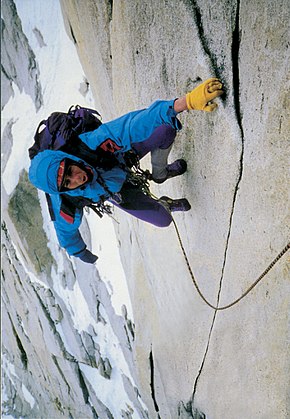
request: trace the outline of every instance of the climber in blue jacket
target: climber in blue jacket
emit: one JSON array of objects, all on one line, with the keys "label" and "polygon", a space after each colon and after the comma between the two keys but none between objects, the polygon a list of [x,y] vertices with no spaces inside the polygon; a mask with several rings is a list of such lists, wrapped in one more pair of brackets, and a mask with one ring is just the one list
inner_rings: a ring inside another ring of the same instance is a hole
[{"label": "climber in blue jacket", "polygon": [[[52,210],[54,214],[54,225],[60,245],[65,248],[69,255],[75,256],[88,263],[94,263],[98,258],[88,250],[81,236],[79,230],[83,214],[83,208],[77,208],[73,217],[62,211],[62,194],[74,197],[82,197],[96,203],[107,200],[125,211],[138,218],[160,227],[168,226],[172,220],[171,211],[186,211],[190,210],[190,205],[186,199],[173,200],[167,197],[163,197],[157,200],[146,194],[128,180],[128,173],[121,164],[113,167],[109,170],[97,168],[80,158],[62,151],[44,150],[33,158],[29,171],[30,181],[38,188],[50,194]],[[120,162],[124,163],[124,153],[131,150],[141,159],[151,151],[152,174],[150,179],[157,183],[162,183],[168,179],[182,174],[187,170],[186,162],[181,158],[170,164],[167,163],[169,153],[173,144],[176,134],[182,127],[180,122],[177,118],[178,113],[188,110],[201,110],[211,112],[218,106],[212,100],[223,94],[221,81],[212,77],[201,84],[185,96],[170,101],[156,101],[148,108],[128,113],[107,123],[103,123],[97,130],[78,135],[80,140],[92,150],[100,148],[113,154]]]}]

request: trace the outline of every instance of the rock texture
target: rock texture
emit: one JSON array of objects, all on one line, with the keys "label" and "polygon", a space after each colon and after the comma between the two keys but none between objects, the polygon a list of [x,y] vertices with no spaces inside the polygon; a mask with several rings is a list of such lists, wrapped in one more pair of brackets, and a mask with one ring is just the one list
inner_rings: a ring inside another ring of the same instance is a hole
[{"label": "rock texture", "polygon": [[[34,283],[32,272],[25,272],[23,266],[16,253],[14,245],[11,240],[10,231],[16,234],[11,223],[2,223],[2,253],[4,262],[2,268],[2,367],[2,387],[3,412],[14,417],[93,418],[93,417],[110,418],[114,417],[108,407],[103,404],[82,370],[82,366],[92,367],[96,373],[110,381],[112,370],[111,360],[102,356],[102,343],[94,326],[87,332],[78,330],[66,303],[57,293],[57,286],[50,277],[38,274],[38,281]],[[124,351],[131,370],[134,371],[131,347],[133,341],[127,328],[125,320],[115,314],[106,288],[103,282],[96,279],[94,269],[87,268],[85,276],[78,267],[74,268],[71,264],[65,263],[63,270],[63,281],[67,283],[66,288],[70,287],[66,278],[74,278],[71,285],[78,279],[91,313],[92,319],[98,319],[97,322],[106,322],[98,315],[99,309],[109,320],[111,326],[118,337],[120,351]],[[147,417],[136,395],[132,399],[132,406],[139,411],[140,417]],[[134,388],[129,378],[123,375],[126,385],[127,394],[134,394]],[[9,221],[9,217],[5,213],[5,219]]]},{"label": "rock texture", "polygon": [[[289,58],[289,2],[283,0],[250,2],[231,1],[203,2],[182,0],[178,1],[114,2],[111,15],[111,1],[98,6],[92,0],[84,4],[71,0],[61,0],[66,24],[74,35],[77,49],[87,75],[104,107],[108,119],[134,109],[146,106],[158,98],[170,99],[182,95],[194,87],[196,82],[212,76],[219,76],[225,85],[226,94],[219,101],[219,109],[213,114],[193,112],[181,116],[183,128],[175,143],[171,158],[184,157],[188,163],[188,173],[152,190],[158,194],[167,194],[173,197],[186,196],[193,206],[190,213],[175,216],[191,264],[202,291],[213,304],[224,305],[236,298],[255,280],[287,243],[289,232],[287,228],[287,159],[289,143],[289,80],[287,73]],[[289,366],[289,346],[287,342],[287,318],[289,310],[289,279],[285,256],[254,291],[240,303],[228,311],[216,312],[205,305],[197,295],[183,259],[173,228],[162,231],[119,214],[122,221],[116,228],[122,243],[123,262],[129,283],[136,325],[135,351],[141,392],[150,411],[150,417],[177,418],[178,406],[187,406],[188,401],[212,418],[273,418],[286,418],[289,413],[287,401]],[[99,20],[108,21],[105,31]],[[110,14],[100,16],[106,7]]]},{"label": "rock texture", "polygon": [[35,104],[36,110],[38,110],[42,104],[42,93],[40,84],[38,80],[39,72],[34,53],[31,48],[25,35],[22,30],[22,26],[13,0],[6,0],[1,3],[1,53],[1,108],[3,108],[8,101],[10,96],[14,94],[12,86],[13,81],[16,84],[20,91],[24,91],[31,96]]},{"label": "rock texture", "polygon": [[[51,249],[49,274],[32,259],[31,248],[8,208],[11,197],[2,192],[2,380],[3,416],[39,418],[155,418],[268,419],[289,417],[289,268],[286,254],[258,286],[240,303],[227,311],[214,311],[200,299],[194,287],[173,228],[158,229],[116,211],[116,230],[133,306],[134,324],[123,307],[122,317],[115,314],[108,290],[94,267],[72,262],[60,248]],[[151,185],[155,195],[186,196],[193,206],[191,211],[175,217],[192,269],[202,292],[212,304],[223,306],[241,295],[285,246],[289,237],[289,207],[287,199],[287,171],[289,152],[289,2],[285,0],[229,1],[166,0],[162,1],[130,1],[60,0],[67,31],[79,54],[86,76],[82,91],[90,85],[105,121],[129,111],[147,106],[156,99],[169,99],[183,95],[200,81],[212,76],[221,77],[226,91],[214,113],[188,112],[180,116],[183,127],[176,140],[171,158],[185,158],[189,164],[187,173],[162,185]],[[12,81],[32,97],[38,110],[42,100],[35,57],[24,35],[13,0],[3,0],[2,5],[3,107],[13,93]],[[113,410],[116,392],[106,402],[101,398],[105,387],[119,375],[128,403],[114,417]],[[117,361],[106,353],[107,341],[103,331],[110,331],[113,344],[127,361],[128,371],[121,371]],[[11,151],[14,119],[10,118],[4,132],[3,161],[5,166]],[[74,289],[85,302],[83,311],[77,314],[69,299]],[[24,172],[15,193],[29,191]],[[46,233],[38,222],[33,231],[37,240]],[[32,192],[25,208],[35,211],[35,196]],[[38,250],[42,255],[50,253],[42,239]],[[39,29],[35,28],[35,35],[42,46],[46,44]],[[89,225],[83,224],[83,235],[90,241]],[[101,386],[98,392],[89,378],[88,371]],[[53,262],[57,253],[62,262],[57,268]],[[151,168],[147,158],[141,165]]]},{"label": "rock texture", "polygon": [[[27,172],[23,169],[16,187],[9,196],[1,178],[1,326],[1,379],[2,417],[25,418],[112,418],[118,416],[114,413],[122,410],[124,417],[130,418],[133,412],[141,418],[148,417],[145,407],[135,386],[136,378],[132,347],[134,340],[134,325],[127,315],[126,306],[122,316],[117,315],[111,301],[111,295],[101,279],[95,266],[89,266],[79,261],[75,263],[56,245],[48,244],[51,223],[48,223],[46,203],[40,200],[36,189],[28,182]],[[37,111],[42,104],[42,99],[37,58],[22,30],[22,25],[13,0],[4,0],[2,4],[2,66],[3,88],[2,102],[3,108],[18,89],[30,95]],[[3,119],[2,152],[2,165],[3,173],[11,156],[12,147],[18,146],[22,150],[26,148],[13,138],[13,127],[19,116],[12,110],[11,119]],[[118,389],[121,393],[116,400],[123,396],[122,406],[106,400],[104,395],[111,387],[113,395],[116,380],[120,382]],[[39,29],[34,28],[33,32],[40,47],[45,47],[46,43]],[[85,221],[82,227],[82,235],[90,244],[90,231]],[[110,345],[114,348],[117,356],[112,356]],[[18,161],[19,167],[23,167],[23,161]],[[19,93],[19,101],[24,100]],[[28,10],[32,4],[27,2]],[[34,112],[31,108],[31,118]]]},{"label": "rock texture", "polygon": [[[113,1],[101,1],[103,2],[87,1],[85,4],[81,5],[78,0],[72,0],[61,4],[65,13],[64,17],[68,34],[74,43],[79,54],[81,62],[85,69],[86,75],[97,103],[101,103],[102,113],[107,118],[112,118],[115,114],[113,98],[112,69],[111,39],[110,35],[112,18],[112,13]],[[86,30],[83,30],[82,24],[79,26],[79,21],[86,25]],[[106,92],[105,97],[101,92]]]}]

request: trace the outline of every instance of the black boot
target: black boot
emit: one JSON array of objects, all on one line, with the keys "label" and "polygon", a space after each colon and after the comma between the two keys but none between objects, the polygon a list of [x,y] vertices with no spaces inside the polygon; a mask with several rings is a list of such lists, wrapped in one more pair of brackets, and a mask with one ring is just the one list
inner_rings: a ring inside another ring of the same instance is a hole
[{"label": "black boot", "polygon": [[167,165],[166,169],[167,173],[166,177],[162,178],[162,179],[151,177],[151,181],[152,180],[156,183],[160,184],[164,182],[168,179],[174,177],[179,176],[185,173],[187,169],[187,165],[186,161],[182,159],[179,159],[170,164],[168,165]]},{"label": "black boot", "polygon": [[172,199],[168,197],[164,196],[159,199],[159,202],[163,205],[171,212],[182,211],[182,212],[189,211],[191,208],[191,206],[186,198],[176,199]]}]

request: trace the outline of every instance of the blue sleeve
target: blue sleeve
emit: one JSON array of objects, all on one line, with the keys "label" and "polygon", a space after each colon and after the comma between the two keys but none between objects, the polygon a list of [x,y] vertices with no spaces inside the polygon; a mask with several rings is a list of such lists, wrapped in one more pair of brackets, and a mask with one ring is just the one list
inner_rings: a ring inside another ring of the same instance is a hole
[{"label": "blue sleeve", "polygon": [[74,255],[80,252],[86,248],[86,245],[79,231],[79,229],[82,219],[83,214],[83,210],[77,209],[76,212],[74,222],[70,223],[63,218],[60,214],[60,199],[59,195],[51,195],[52,208],[55,220],[54,221],[54,225],[57,236],[60,246],[64,248],[69,255]]},{"label": "blue sleeve", "polygon": [[147,139],[158,126],[166,124],[171,126],[178,131],[183,127],[177,117],[177,113],[174,109],[174,100],[168,101],[162,101],[160,100],[155,102],[149,107],[145,109],[131,112],[107,123],[102,124],[97,130],[79,135],[81,140],[91,149],[95,149],[108,139],[112,139],[121,149],[120,151],[123,152],[131,149],[132,143],[141,142]]}]

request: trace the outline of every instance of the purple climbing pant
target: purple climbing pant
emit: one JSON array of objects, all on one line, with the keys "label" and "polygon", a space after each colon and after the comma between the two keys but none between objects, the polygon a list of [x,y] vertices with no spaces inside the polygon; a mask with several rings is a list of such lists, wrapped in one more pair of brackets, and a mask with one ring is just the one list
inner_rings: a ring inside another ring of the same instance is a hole
[{"label": "purple climbing pant", "polygon": [[[167,227],[172,221],[172,217],[169,211],[156,200],[145,194],[137,187],[126,181],[121,190],[122,200],[122,204],[114,204],[126,212],[137,218],[159,227]],[[176,130],[168,125],[161,125],[154,130],[150,137],[142,142],[132,144],[132,148],[136,151],[140,159],[141,159],[150,152],[152,157],[152,166],[154,171],[153,160],[153,153],[156,151],[165,150],[165,160],[161,157],[161,165],[164,165],[163,170],[165,169],[167,162],[167,157],[176,135]]]}]

